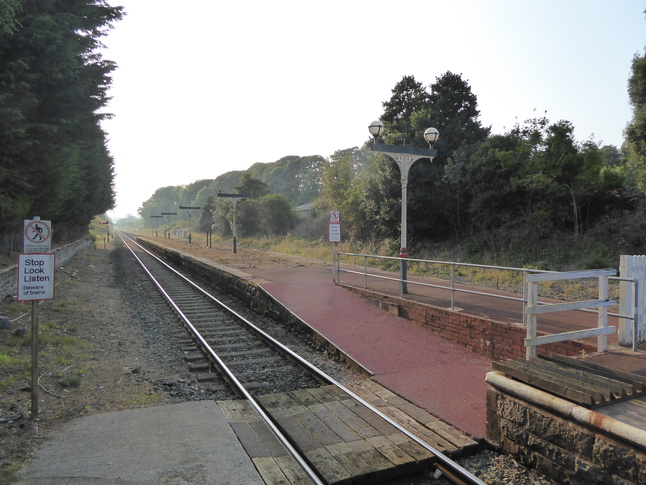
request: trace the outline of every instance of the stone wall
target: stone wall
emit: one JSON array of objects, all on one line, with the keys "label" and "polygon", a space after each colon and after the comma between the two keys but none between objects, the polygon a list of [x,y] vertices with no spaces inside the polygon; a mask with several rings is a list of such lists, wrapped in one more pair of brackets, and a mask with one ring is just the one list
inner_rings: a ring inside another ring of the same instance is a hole
[{"label": "stone wall", "polygon": [[[496,361],[525,358],[526,352],[524,341],[526,337],[526,328],[520,324],[506,323],[457,311],[437,307],[401,298],[341,284],[349,290],[401,317],[405,318],[448,340],[462,345],[469,350]],[[596,346],[578,341],[570,341],[538,346],[538,355],[549,355],[553,353],[569,356],[580,355],[583,351],[588,353],[596,352]]]},{"label": "stone wall", "polygon": [[515,457],[518,461],[548,476],[557,483],[582,485],[597,484],[629,485],[646,484],[646,432],[510,379],[497,371],[487,374],[487,439]]},{"label": "stone wall", "polygon": [[[85,238],[75,242],[58,248],[53,251],[56,256],[56,267],[59,268],[65,264],[81,250],[88,247],[92,244],[92,240],[89,238]],[[17,265],[13,265],[1,271],[0,272],[0,297],[3,298],[8,295],[15,296],[17,292],[17,277]]]}]

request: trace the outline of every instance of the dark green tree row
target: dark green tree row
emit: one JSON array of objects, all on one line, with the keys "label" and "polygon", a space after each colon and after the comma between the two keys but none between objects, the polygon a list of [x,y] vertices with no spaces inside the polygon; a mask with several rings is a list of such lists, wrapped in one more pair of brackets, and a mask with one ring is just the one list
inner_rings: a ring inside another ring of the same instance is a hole
[{"label": "dark green tree row", "polygon": [[139,215],[146,219],[160,211],[170,211],[179,206],[205,206],[208,196],[214,196],[219,192],[230,192],[239,185],[244,174],[265,184],[270,193],[283,195],[296,206],[311,202],[319,196],[321,184],[320,174],[325,161],[323,156],[315,156],[287,156],[271,163],[257,163],[253,165],[246,171],[232,171],[221,175],[214,179],[204,179],[185,186],[168,187],[159,189],[139,208]]},{"label": "dark green tree row", "polygon": [[148,227],[155,226],[157,217],[152,217],[163,212],[178,212],[178,219],[183,218],[179,206],[203,207],[202,225],[205,230],[213,224],[217,231],[226,236],[231,234],[233,217],[231,201],[217,197],[218,193],[238,192],[250,195],[249,199],[240,202],[237,227],[239,235],[273,234],[288,231],[295,221],[292,207],[310,202],[319,196],[321,182],[320,175],[325,159],[320,156],[286,156],[272,163],[256,163],[247,170],[228,172],[214,179],[200,180],[185,186],[175,186],[160,188],[139,208],[139,213]]},{"label": "dark green tree row", "polygon": [[54,221],[59,236],[67,229],[87,226],[94,215],[103,213],[114,206],[113,175],[113,160],[106,146],[106,136],[100,126],[101,120],[109,115],[102,112],[108,101],[107,92],[115,65],[99,55],[100,40],[123,15],[122,7],[111,7],[105,0],[1,0],[0,5],[0,233],[9,233],[19,228],[23,219],[36,215]]},{"label": "dark green tree row", "polygon": [[[285,195],[272,193],[267,182],[252,177],[252,169],[242,172],[230,172],[214,180],[202,180],[186,186],[171,186],[158,189],[139,211],[148,227],[187,222],[189,213],[198,217],[197,227],[202,231],[214,230],[225,238],[233,235],[234,214],[233,199],[224,194],[242,194],[246,196],[236,200],[236,233],[241,236],[268,235],[284,234],[292,228],[296,221],[293,202]],[[180,207],[200,207],[199,213]],[[237,185],[226,185],[237,179]]]}]

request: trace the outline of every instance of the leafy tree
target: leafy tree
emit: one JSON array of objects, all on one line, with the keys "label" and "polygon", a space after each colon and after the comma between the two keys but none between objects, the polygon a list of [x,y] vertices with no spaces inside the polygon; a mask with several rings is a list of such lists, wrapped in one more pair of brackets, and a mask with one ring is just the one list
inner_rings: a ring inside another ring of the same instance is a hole
[{"label": "leafy tree", "polygon": [[[439,240],[447,238],[456,231],[461,219],[459,214],[469,202],[464,200],[465,194],[450,191],[457,185],[450,186],[443,182],[446,162],[454,157],[454,152],[460,148],[475,145],[485,140],[490,130],[482,127],[478,118],[477,99],[466,82],[458,75],[448,72],[437,78],[430,88],[430,92],[411,76],[406,76],[395,86],[391,99],[384,103],[384,112],[381,118],[385,128],[384,141],[389,144],[402,144],[410,146],[427,147],[423,134],[426,128],[433,126],[440,130],[440,137],[433,147],[439,151],[431,163],[419,161],[412,166],[409,176],[408,199],[408,223],[410,240]],[[401,209],[395,209],[394,199],[399,197],[401,175],[393,161],[390,168],[382,167],[380,171],[384,178],[381,182],[373,180],[371,184],[372,196],[379,196],[386,206],[368,212],[378,217],[385,228],[399,227],[398,219]]]},{"label": "leafy tree", "polygon": [[144,219],[144,223],[152,227],[159,224],[151,219],[151,216],[156,216],[161,215],[162,212],[179,212],[179,205],[181,187],[177,186],[168,186],[157,189],[153,195],[146,201],[142,205],[138,210],[138,214]]},{"label": "leafy tree", "polygon": [[268,195],[270,191],[266,183],[258,179],[253,178],[249,170],[242,174],[239,185],[233,188],[237,191],[237,193],[246,195],[250,198],[255,199]]},{"label": "leafy tree", "polygon": [[211,229],[215,221],[216,203],[216,199],[212,196],[208,196],[206,201],[201,207],[200,214],[200,218],[198,224],[198,229],[203,232],[206,232]]},{"label": "leafy tree", "polygon": [[611,166],[621,166],[624,162],[624,158],[621,152],[615,146],[611,145],[606,145],[601,147],[601,151],[604,157],[605,164]]},{"label": "leafy tree", "polygon": [[202,179],[181,188],[180,193],[180,205],[189,206],[201,206],[202,204],[197,202],[197,196],[202,189],[209,186],[214,182],[210,179]]},{"label": "leafy tree", "polygon": [[259,201],[259,228],[264,235],[280,235],[285,234],[293,227],[296,220],[296,215],[293,209],[293,205],[287,197],[281,194],[269,194],[262,197]]},{"label": "leafy tree", "polygon": [[296,205],[311,202],[319,195],[320,185],[320,172],[325,159],[319,155],[305,157],[293,156],[284,157],[270,164],[258,163],[251,166],[249,170],[251,176],[266,183],[270,192],[283,194]]},{"label": "leafy tree", "polygon": [[[417,125],[421,122],[419,113],[428,114],[431,107],[431,100],[430,95],[421,83],[415,80],[414,76],[405,76],[393,87],[391,99],[382,103],[384,111],[380,119],[386,128],[383,137],[386,143],[396,145],[422,146],[423,139],[413,122]],[[421,131],[423,132],[428,126]]]},{"label": "leafy tree", "polygon": [[435,83],[430,86],[431,92],[429,99],[432,109],[430,122],[428,126],[421,125],[416,128],[422,132],[429,126],[435,126],[440,132],[440,137],[433,147],[438,149],[438,156],[433,161],[443,165],[447,159],[452,157],[454,152],[462,146],[469,146],[477,144],[485,140],[490,132],[490,128],[484,128],[479,120],[480,112],[477,106],[477,98],[466,81],[459,75],[447,71],[441,76],[437,78]]},{"label": "leafy tree", "polygon": [[[236,216],[236,231],[239,236],[246,237],[250,237],[262,233],[261,216],[261,204],[260,199],[247,199],[237,205]],[[233,209],[228,214],[229,223],[233,228]]]},{"label": "leafy tree", "polygon": [[[229,193],[233,191],[233,187],[239,184],[242,173],[242,171],[231,171],[217,177],[209,183],[205,185],[196,193],[193,202],[189,205],[203,206],[209,196],[214,196],[219,192]],[[201,183],[198,180],[196,184]]]},{"label": "leafy tree", "polygon": [[[466,170],[462,169],[462,175],[458,178],[451,178],[450,183],[454,185],[465,185],[470,197],[468,209],[471,233],[486,230],[494,229],[521,219],[523,208],[525,203],[517,181],[520,177],[526,151],[523,140],[515,133],[492,136],[480,145],[470,157]],[[463,156],[458,152],[456,159],[461,160]]]},{"label": "leafy tree", "polygon": [[324,164],[320,176],[322,184],[321,194],[326,210],[338,210],[341,214],[344,226],[344,233],[351,238],[363,238],[372,231],[366,224],[366,213],[364,209],[364,201],[369,198],[365,192],[366,186],[366,174],[370,169],[370,163],[374,160],[365,148],[361,149],[355,148],[340,150],[334,153],[329,161]]},{"label": "leafy tree", "polygon": [[4,0],[0,5],[0,33],[12,34],[19,26],[17,15],[22,6],[22,0]]},{"label": "leafy tree", "polygon": [[573,137],[573,125],[564,121],[552,124],[545,118],[535,118],[515,127],[508,134],[491,137],[479,146],[471,157],[465,172],[465,178],[470,196],[469,213],[472,223],[472,231],[488,231],[506,227],[524,227],[524,233],[537,237],[563,230],[570,232],[576,237],[615,208],[626,207],[627,200],[621,195],[623,180],[618,169],[606,164],[605,152],[592,141],[577,145]]},{"label": "leafy tree", "polygon": [[638,187],[642,192],[646,193],[646,52],[642,55],[635,55],[632,64],[632,73],[628,83],[628,91],[630,103],[633,109],[633,115],[632,119],[625,130],[625,143],[624,148],[626,152],[628,166],[636,173]]}]

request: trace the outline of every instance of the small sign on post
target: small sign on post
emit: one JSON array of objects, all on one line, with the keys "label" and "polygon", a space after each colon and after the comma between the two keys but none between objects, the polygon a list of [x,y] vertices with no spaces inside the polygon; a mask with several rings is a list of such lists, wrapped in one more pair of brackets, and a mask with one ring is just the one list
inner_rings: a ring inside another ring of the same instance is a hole
[{"label": "small sign on post", "polygon": [[341,234],[340,215],[338,211],[330,211],[329,238],[329,243],[337,243],[341,241]]},{"label": "small sign on post", "polygon": [[24,220],[24,226],[23,253],[18,255],[17,301],[32,301],[32,320],[31,343],[32,356],[31,363],[31,419],[38,419],[39,392],[38,375],[38,341],[39,301],[53,299],[55,284],[55,256],[51,251],[51,244],[52,236],[51,221],[43,221],[36,215],[32,220]]},{"label": "small sign on post", "polygon": [[[340,215],[338,211],[331,211],[330,214],[329,230],[328,234],[329,238],[329,242],[332,243],[333,257],[333,267],[336,268],[337,264],[337,245],[341,240],[341,234]],[[333,279],[336,283],[337,279],[337,272],[335,269],[333,272]]]},{"label": "small sign on post", "polygon": [[40,220],[40,217],[34,217],[33,220],[24,220],[24,227],[23,250],[24,253],[47,253],[51,252],[51,240],[52,238],[51,221]]}]

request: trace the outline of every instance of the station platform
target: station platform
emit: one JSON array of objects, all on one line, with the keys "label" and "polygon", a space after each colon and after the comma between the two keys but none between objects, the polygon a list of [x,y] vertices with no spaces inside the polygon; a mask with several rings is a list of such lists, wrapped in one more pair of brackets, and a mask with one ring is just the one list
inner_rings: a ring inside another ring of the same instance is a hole
[{"label": "station platform", "polygon": [[381,309],[333,282],[332,267],[316,267],[253,269],[247,270],[267,292],[374,374],[373,380],[434,415],[478,439],[486,437],[486,373],[492,370],[491,361],[460,346],[432,334],[416,324]]},{"label": "station platform", "polygon": [[[478,439],[486,438],[486,388],[485,375],[492,370],[492,361],[459,345],[432,334],[416,324],[381,309],[334,282],[332,267],[318,267],[246,269],[267,292],[374,374],[373,380],[441,419]],[[585,355],[587,361],[614,369],[646,376],[646,344],[641,344],[637,351],[616,345],[616,334],[609,336],[610,352]],[[468,295],[459,303],[475,315],[484,315],[498,321],[518,321],[523,309],[518,302],[497,299],[492,303],[477,295]],[[406,298],[432,304],[446,298],[442,291],[431,287],[416,287],[415,294],[408,294]],[[552,323],[559,332],[578,330],[585,324],[569,316]],[[378,291],[395,295],[394,290],[383,285]],[[587,313],[581,319],[597,317]]]}]

